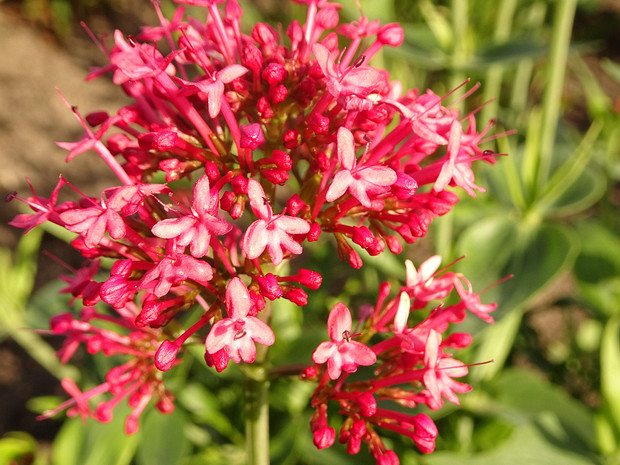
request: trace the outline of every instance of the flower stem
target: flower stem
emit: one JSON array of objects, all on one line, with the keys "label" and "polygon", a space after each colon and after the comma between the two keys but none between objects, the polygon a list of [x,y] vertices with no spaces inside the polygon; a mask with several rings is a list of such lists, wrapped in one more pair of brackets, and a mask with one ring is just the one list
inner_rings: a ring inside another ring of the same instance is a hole
[{"label": "flower stem", "polygon": [[267,346],[257,346],[257,359],[253,364],[244,366],[243,371],[245,378],[244,388],[246,448],[248,465],[269,465],[269,381],[265,364]]},{"label": "flower stem", "polygon": [[550,56],[547,71],[548,79],[543,100],[543,111],[542,132],[540,150],[540,165],[538,173],[538,186],[544,186],[548,180],[550,171],[551,159],[554,149],[561,103],[561,96],[564,86],[564,81],[573,24],[577,2],[577,0],[566,0],[557,3],[553,28],[553,33],[551,41]]},{"label": "flower stem", "polygon": [[[244,405],[247,463],[249,465],[269,465],[270,461],[269,454],[269,398],[268,351],[269,347],[257,344],[256,348],[257,352],[255,361],[251,364],[245,364],[241,366],[244,377]],[[272,308],[269,301],[260,313],[257,317],[266,322],[270,321]]]}]

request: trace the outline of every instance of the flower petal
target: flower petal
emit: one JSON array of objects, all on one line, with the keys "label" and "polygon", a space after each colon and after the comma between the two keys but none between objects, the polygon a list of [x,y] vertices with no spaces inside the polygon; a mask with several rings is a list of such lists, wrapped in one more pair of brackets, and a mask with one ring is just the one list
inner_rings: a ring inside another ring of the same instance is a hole
[{"label": "flower petal", "polygon": [[343,333],[346,331],[350,332],[352,327],[352,320],[350,311],[343,303],[339,302],[332,309],[328,318],[328,333],[332,341],[338,342],[343,340]]},{"label": "flower petal", "polygon": [[234,319],[245,318],[248,314],[252,306],[252,301],[248,290],[243,282],[240,278],[234,277],[227,286],[225,300],[226,308],[230,318]]}]

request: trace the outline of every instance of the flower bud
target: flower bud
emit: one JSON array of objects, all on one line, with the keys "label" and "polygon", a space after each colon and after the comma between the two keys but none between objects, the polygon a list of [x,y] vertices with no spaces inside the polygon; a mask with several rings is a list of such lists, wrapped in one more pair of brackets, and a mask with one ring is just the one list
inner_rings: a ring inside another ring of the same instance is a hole
[{"label": "flower bud", "polygon": [[434,452],[435,444],[435,440],[438,434],[437,428],[432,419],[427,415],[422,413],[413,417],[414,425],[413,439],[421,452],[426,453]]},{"label": "flower bud", "polygon": [[295,281],[308,288],[314,290],[318,289],[321,285],[322,281],[322,278],[320,274],[314,271],[305,269],[299,269],[298,274],[289,278],[295,278]]},{"label": "flower bud", "polygon": [[259,123],[253,123],[248,125],[240,125],[241,136],[240,139],[240,146],[243,148],[249,148],[252,150],[254,150],[265,141],[263,133]]},{"label": "flower bud", "polygon": [[306,206],[306,203],[301,199],[296,192],[287,202],[287,210],[291,216],[297,216],[302,209]]},{"label": "flower bud", "polygon": [[176,359],[179,349],[177,345],[173,343],[168,340],[164,340],[159,347],[156,353],[155,358],[155,366],[161,371],[168,371],[173,365]]},{"label": "flower bud", "polygon": [[284,80],[288,78],[288,73],[282,64],[274,62],[272,62],[265,67],[262,72],[262,79],[266,81],[270,86],[276,85]]},{"label": "flower bud", "polygon": [[316,22],[318,26],[324,29],[331,29],[337,26],[339,21],[339,17],[338,12],[335,8],[327,7],[320,9],[316,16]]},{"label": "flower bud", "polygon": [[256,75],[260,75],[263,63],[263,57],[261,51],[252,42],[248,42],[243,50],[242,63],[248,68]]},{"label": "flower bud", "polygon": [[274,300],[282,296],[283,292],[278,283],[275,275],[269,273],[264,276],[255,276],[256,281],[258,282],[261,295],[266,297],[273,301]]},{"label": "flower bud", "polygon": [[294,129],[288,129],[284,134],[283,138],[283,142],[285,147],[291,150],[297,148],[300,142],[299,139],[299,132]]},{"label": "flower bud", "polygon": [[406,200],[410,198],[414,195],[417,190],[418,186],[417,182],[410,176],[402,172],[397,172],[397,179],[395,183],[390,186],[392,191],[396,196],[400,200]]},{"label": "flower bud", "polygon": [[322,231],[318,222],[315,222],[310,225],[310,231],[308,232],[306,237],[309,242],[312,242],[317,241]]},{"label": "flower bud", "polygon": [[292,286],[285,286],[283,289],[283,297],[299,306],[303,306],[307,304],[308,300],[308,297],[305,291],[300,288]]},{"label": "flower bud", "polygon": [[85,118],[85,119],[90,126],[93,127],[97,126],[105,122],[109,117],[108,113],[104,111],[99,111],[88,114]]},{"label": "flower bud", "polygon": [[315,134],[320,135],[324,135],[328,133],[330,121],[329,118],[319,114],[314,114],[309,122],[309,126]]},{"label": "flower bud", "polygon": [[382,44],[394,47],[400,46],[404,40],[404,33],[402,28],[399,24],[395,23],[390,23],[385,25],[380,28],[377,34],[378,39]]}]

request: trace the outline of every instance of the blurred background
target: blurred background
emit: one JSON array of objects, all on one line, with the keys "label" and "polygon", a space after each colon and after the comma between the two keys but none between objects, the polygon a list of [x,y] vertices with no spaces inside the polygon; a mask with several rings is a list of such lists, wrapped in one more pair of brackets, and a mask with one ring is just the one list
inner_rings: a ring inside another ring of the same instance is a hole
[{"label": "blurred background", "polygon": [[[470,364],[493,359],[494,363],[472,368],[467,381],[475,389],[462,397],[461,407],[447,405],[434,415],[441,433],[435,454],[420,457],[409,443],[394,436],[392,444],[406,464],[620,464],[620,57],[620,0],[444,0],[359,0],[366,17],[385,23],[399,21],[406,33],[402,47],[386,50],[373,59],[373,66],[386,68],[407,89],[415,87],[444,95],[470,78],[482,87],[460,105],[464,115],[477,110],[479,125],[496,120],[489,134],[515,133],[490,142],[487,148],[510,156],[500,158],[494,167],[479,166],[477,184],[488,188],[475,199],[462,198],[455,211],[435,221],[430,235],[398,256],[366,260],[360,274],[339,283],[348,270],[328,247],[314,249],[309,268],[332,270],[323,287],[312,294],[304,315],[323,315],[336,299],[354,306],[375,300],[379,281],[404,278],[403,257],[423,258],[437,251],[449,260],[468,255],[456,265],[480,291],[512,273],[515,277],[483,293],[483,302],[498,301],[497,324],[486,327],[471,321],[466,329],[475,335],[475,344],[459,357]],[[218,377],[200,370],[200,349],[188,373],[175,375],[171,385],[184,386],[173,416],[150,415],[139,435],[125,438],[117,421],[108,425],[82,424],[78,419],[35,421],[36,414],[65,397],[58,380],[67,375],[94,386],[108,367],[105,359],[77,358],[78,370],[58,365],[52,354],[59,341],[24,329],[47,328],[49,316],[66,310],[68,299],[57,295],[65,268],[51,257],[59,257],[69,265],[79,265],[81,259],[54,230],[33,231],[20,240],[19,231],[6,225],[18,212],[18,202],[10,202],[0,212],[0,464],[243,464],[243,423],[241,418],[239,374],[230,369]],[[55,88],[84,114],[100,109],[113,112],[128,101],[106,78],[84,82],[89,67],[105,64],[105,58],[79,24],[83,20],[96,35],[118,30],[137,35],[140,26],[157,24],[156,14],[147,0],[5,0],[0,3],[0,43],[3,49],[0,71],[0,192],[30,196],[26,175],[39,195],[48,196],[61,173],[86,194],[97,195],[109,175],[94,154],[83,154],[66,166],[65,153],[53,142],[79,140],[82,130]],[[292,378],[273,382],[272,423],[272,462],[280,464],[372,463],[367,455],[350,457],[339,446],[316,452],[308,432],[310,388]],[[319,317],[300,317],[296,308],[283,309],[280,324],[286,333],[273,360],[305,353],[297,346],[300,334],[311,340],[322,330]],[[302,6],[282,0],[241,1],[247,32],[256,21],[287,24],[291,18],[304,19]],[[360,14],[354,0],[343,0],[342,20],[355,21]],[[164,1],[163,10],[170,13],[174,7]],[[457,101],[460,89],[447,101]]]}]

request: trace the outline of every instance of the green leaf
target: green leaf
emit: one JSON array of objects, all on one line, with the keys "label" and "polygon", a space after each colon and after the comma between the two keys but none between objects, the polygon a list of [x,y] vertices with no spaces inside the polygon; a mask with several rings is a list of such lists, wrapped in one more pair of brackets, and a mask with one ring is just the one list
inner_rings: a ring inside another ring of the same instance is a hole
[{"label": "green leaf", "polygon": [[115,410],[113,420],[109,423],[99,423],[92,419],[87,420],[84,424],[79,417],[68,419],[64,424],[53,444],[52,457],[53,465],[127,465],[131,462],[140,439],[140,432],[128,437],[124,432],[124,423],[126,416],[130,413],[129,408],[123,405],[118,405]]},{"label": "green leaf", "polygon": [[498,379],[490,385],[490,389],[496,402],[502,407],[498,407],[498,414],[505,418],[511,418],[515,424],[521,424],[525,422],[539,422],[541,414],[556,416],[562,431],[548,431],[550,440],[555,440],[558,444],[565,443],[564,448],[585,452],[590,446],[595,444],[594,418],[592,412],[585,406],[569,396],[559,387],[552,384],[528,371],[517,369],[504,370]]},{"label": "green leaf", "polygon": [[41,414],[46,411],[51,410],[55,408],[63,402],[58,396],[38,396],[28,400],[26,405],[29,410],[35,413]]},{"label": "green leaf", "polygon": [[14,252],[6,248],[0,248],[0,267],[3,271],[0,275],[0,329],[0,338],[23,326],[23,320],[26,304],[33,287],[37,266],[37,256],[42,236],[42,231],[35,229],[21,238]]},{"label": "green leaf", "polygon": [[607,322],[604,330],[601,345],[601,391],[608,416],[616,436],[616,440],[620,441],[620,389],[617,388],[620,386],[620,314],[615,316]]},{"label": "green leaf", "polygon": [[588,303],[605,315],[620,314],[620,241],[618,236],[610,231],[603,225],[593,221],[580,223],[577,227],[577,232],[581,240],[582,248],[575,262],[575,273],[581,293]]},{"label": "green leaf", "polygon": [[9,432],[0,439],[0,463],[5,464],[13,464],[17,465],[22,463],[24,464],[32,462],[32,457],[37,453],[37,444],[34,438],[23,432]]},{"label": "green leaf", "polygon": [[472,380],[490,380],[502,370],[511,352],[522,321],[523,313],[522,308],[516,308],[509,312],[499,321],[492,325],[488,326],[482,330],[476,339],[476,354],[473,360],[480,361],[492,360],[494,362],[472,368],[470,376]]},{"label": "green leaf", "polygon": [[548,53],[548,46],[529,37],[519,37],[513,36],[510,41],[500,44],[494,44],[488,47],[478,50],[473,59],[475,67],[488,66],[498,63],[506,64],[511,63],[525,59],[534,59],[546,56]]},{"label": "green leaf", "polygon": [[599,201],[606,191],[607,183],[606,178],[602,173],[589,169],[585,169],[578,178],[561,193],[554,202],[548,206],[547,214],[555,216],[565,216],[574,215],[587,209]]},{"label": "green leaf", "polygon": [[180,463],[181,458],[188,454],[190,447],[190,443],[186,436],[185,431],[188,420],[187,416],[181,409],[177,408],[171,413],[165,415],[153,410],[147,414],[141,432],[142,439],[138,447],[136,457],[138,465],[167,465]]},{"label": "green leaf", "polygon": [[193,416],[197,422],[209,425],[222,435],[238,441],[242,439],[227,416],[222,413],[220,407],[222,402],[212,392],[200,384],[196,383],[190,383],[183,387],[178,394],[178,400]]},{"label": "green leaf", "polygon": [[[476,454],[466,455],[462,453],[446,452],[437,451],[420,459],[418,463],[422,465],[506,465],[547,465],[551,464],[574,465],[593,465],[592,458],[586,455],[580,455],[558,446],[548,439],[542,430],[531,424],[527,424],[516,428],[510,439],[491,451],[487,451]],[[403,465],[415,465],[414,461],[402,461]]]},{"label": "green leaf", "polygon": [[[597,459],[591,451],[595,441],[594,417],[591,411],[567,394],[562,389],[527,371],[519,369],[510,369],[504,371],[492,382],[486,386],[490,396],[485,398],[481,392],[477,397],[463,397],[463,407],[484,419],[488,417],[495,420],[501,426],[503,434],[494,436],[498,439],[495,444],[486,442],[487,446],[475,453],[436,452],[423,458],[420,463],[424,465],[451,465],[456,463],[460,465],[539,465],[558,464],[583,465],[597,463]],[[479,446],[485,446],[485,438],[474,437],[473,443]],[[490,433],[483,428],[474,430],[474,436],[481,434],[486,436]],[[403,464],[416,462],[402,461]],[[488,444],[495,445],[489,449]]]},{"label": "green leaf", "polygon": [[594,145],[601,131],[603,126],[602,122],[597,120],[593,122],[577,147],[566,162],[563,163],[553,174],[549,180],[544,186],[540,194],[536,200],[536,207],[540,212],[544,212],[555,204],[569,189],[577,180],[581,178],[587,165],[595,152]]},{"label": "green leaf", "polygon": [[523,305],[543,289],[564,270],[571,268],[577,249],[577,240],[572,230],[553,224],[537,223],[529,224],[524,220],[517,220],[505,215],[487,217],[469,227],[462,233],[457,246],[458,253],[468,256],[459,263],[458,269],[473,283],[476,289],[484,288],[511,274],[513,278],[491,289],[483,295],[483,300],[487,302],[497,301],[498,307],[493,316],[498,319],[508,312]]},{"label": "green leaf", "polygon": [[527,225],[523,225],[519,232],[519,245],[514,249],[511,259],[504,271],[514,274],[513,278],[499,286],[503,294],[498,303],[500,307],[498,314],[526,304],[530,300],[546,288],[556,278],[564,271],[571,269],[578,250],[578,241],[576,235],[570,228],[551,223],[541,225],[530,232],[527,229]]},{"label": "green leaf", "polygon": [[620,83],[620,65],[608,58],[604,58],[601,62],[601,65],[604,71],[613,79],[618,83]]}]

